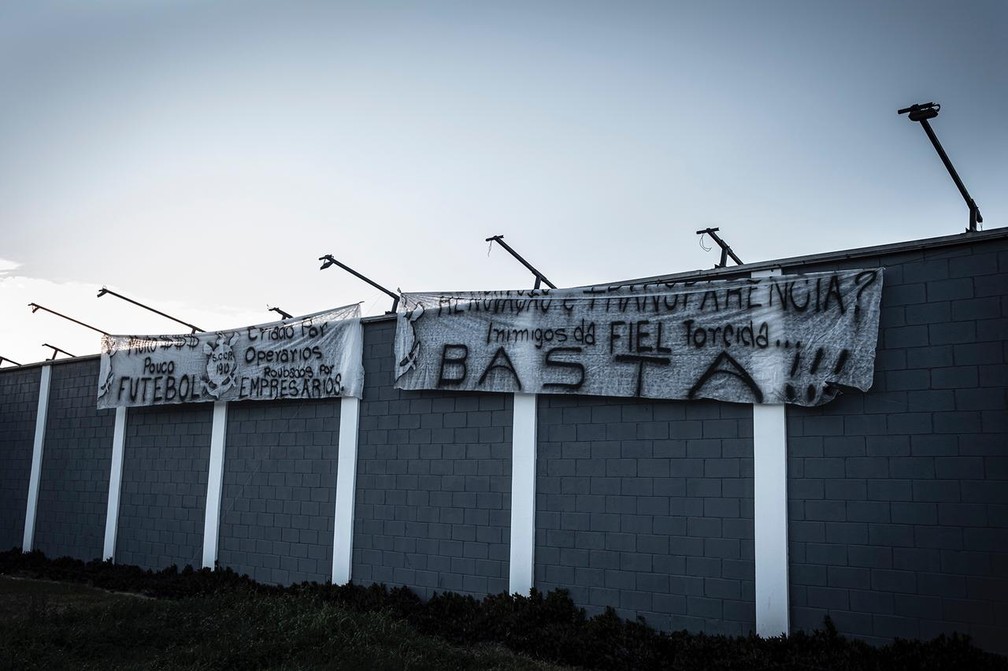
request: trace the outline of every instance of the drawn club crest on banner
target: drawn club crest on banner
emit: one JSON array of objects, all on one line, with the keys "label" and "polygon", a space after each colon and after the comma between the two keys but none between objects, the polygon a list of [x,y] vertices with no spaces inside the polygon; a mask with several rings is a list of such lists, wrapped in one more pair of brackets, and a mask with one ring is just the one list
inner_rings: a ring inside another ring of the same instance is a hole
[{"label": "drawn club crest on banner", "polygon": [[98,395],[98,408],[222,401],[335,398],[349,396],[360,398],[363,386],[362,337],[359,305],[352,305],[294,319],[229,330],[191,335],[103,336]]},{"label": "drawn club crest on banner", "polygon": [[669,282],[578,289],[404,294],[397,317],[395,387],[407,390],[427,389],[591,395],[675,399],[705,398],[744,403],[818,405],[831,401],[843,388],[869,389],[872,383],[878,330],[883,269],[870,269],[732,280]]}]

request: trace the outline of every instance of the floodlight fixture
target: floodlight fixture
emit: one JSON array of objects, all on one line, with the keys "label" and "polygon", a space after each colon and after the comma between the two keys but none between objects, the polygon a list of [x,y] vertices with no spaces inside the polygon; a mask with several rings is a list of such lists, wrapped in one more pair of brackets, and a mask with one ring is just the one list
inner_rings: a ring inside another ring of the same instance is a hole
[{"label": "floodlight fixture", "polygon": [[917,104],[898,110],[898,115],[907,114],[910,121],[920,123],[953,180],[969,209],[969,226],[966,230],[973,233],[978,230],[977,224],[984,222],[979,209],[964,185],[930,125],[927,121],[936,117],[942,105],[932,102]]},{"label": "floodlight fixture", "polygon": [[44,342],[43,347],[47,347],[53,350],[52,356],[48,360],[55,360],[58,353],[62,353],[72,358],[76,356],[70,353],[65,350],[53,345]]},{"label": "floodlight fixture", "polygon": [[535,281],[534,288],[539,289],[542,283],[553,289],[557,288],[554,284],[547,279],[540,271],[533,266],[512,248],[508,244],[503,241],[503,235],[487,237],[485,241],[490,243],[491,248],[494,242],[496,242],[535,275]]},{"label": "floodlight fixture", "polygon": [[75,319],[33,302],[28,304],[32,311],[32,313],[36,313],[39,309],[45,311],[72,322],[107,336],[109,333],[103,330]]},{"label": "floodlight fixture", "polygon": [[282,319],[286,320],[287,319],[292,319],[293,315],[290,314],[278,307],[271,307],[267,305],[268,311],[273,311],[280,315]]},{"label": "floodlight fixture", "polygon": [[386,314],[394,314],[397,310],[400,296],[394,293],[358,272],[337,260],[330,254],[326,254],[318,259],[324,263],[319,270],[324,270],[335,265],[364,281],[388,295],[393,299],[392,309]]},{"label": "floodlight fixture", "polygon": [[203,332],[203,329],[167,314],[163,312],[143,304],[137,301],[124,296],[102,286],[97,295],[98,299],[107,294],[111,295],[155,313],[166,318],[181,324],[191,329],[192,333]]},{"label": "floodlight fixture", "polygon": [[[714,268],[722,268],[727,267],[727,260],[729,256],[739,265],[743,265],[743,261],[736,255],[728,244],[717,235],[718,227],[713,228],[708,228],[696,231],[696,234],[701,236],[708,235],[721,249],[721,255],[719,263]],[[706,252],[711,248],[705,248]],[[703,247],[701,238],[701,246]]]}]

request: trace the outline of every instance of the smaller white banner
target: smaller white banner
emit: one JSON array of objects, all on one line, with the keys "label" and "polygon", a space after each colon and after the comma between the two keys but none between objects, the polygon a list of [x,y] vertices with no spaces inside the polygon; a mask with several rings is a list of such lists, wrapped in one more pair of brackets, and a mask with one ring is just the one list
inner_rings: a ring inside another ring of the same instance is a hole
[{"label": "smaller white banner", "polygon": [[363,382],[362,344],[363,338],[359,305],[354,304],[294,319],[234,329],[188,335],[103,336],[98,391],[98,409],[200,402],[361,397]]}]

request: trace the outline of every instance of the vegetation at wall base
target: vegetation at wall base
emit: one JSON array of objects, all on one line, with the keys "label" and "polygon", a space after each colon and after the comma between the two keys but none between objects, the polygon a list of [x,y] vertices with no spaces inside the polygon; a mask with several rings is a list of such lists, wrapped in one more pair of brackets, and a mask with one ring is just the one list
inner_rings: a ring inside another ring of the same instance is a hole
[{"label": "vegetation at wall base", "polygon": [[[930,641],[896,641],[880,648],[840,636],[827,618],[822,630],[769,639],[655,631],[643,621],[624,621],[611,610],[589,618],[562,589],[545,594],[535,591],[528,597],[499,594],[480,598],[441,592],[424,601],[407,588],[307,583],[286,587],[259,584],[228,569],[213,570],[171,567],[157,572],[99,561],[84,562],[68,558],[49,559],[39,552],[23,553],[15,549],[0,553],[0,574],[78,583],[118,592],[128,592],[158,598],[124,606],[132,620],[107,627],[108,636],[98,645],[121,651],[142,635],[160,641],[169,631],[179,638],[159,643],[176,662],[191,658],[195,666],[258,668],[281,666],[320,668],[353,668],[353,659],[372,667],[426,668],[430,665],[457,668],[528,668],[520,661],[494,662],[482,652],[502,646],[528,657],[559,665],[604,669],[1008,669],[1008,658],[981,651],[962,635],[941,636]],[[451,644],[406,663],[403,656],[376,658],[369,631],[396,632],[389,640],[405,651],[432,636]],[[0,661],[11,652],[12,639],[30,647],[31,634],[16,627],[49,626],[49,624],[0,621]],[[48,645],[78,646],[71,634],[50,628]],[[73,613],[61,613],[71,631],[81,629],[86,623],[72,624]],[[207,622],[222,628],[205,643]],[[481,652],[469,658],[454,646]],[[169,604],[153,611],[149,604]]]}]

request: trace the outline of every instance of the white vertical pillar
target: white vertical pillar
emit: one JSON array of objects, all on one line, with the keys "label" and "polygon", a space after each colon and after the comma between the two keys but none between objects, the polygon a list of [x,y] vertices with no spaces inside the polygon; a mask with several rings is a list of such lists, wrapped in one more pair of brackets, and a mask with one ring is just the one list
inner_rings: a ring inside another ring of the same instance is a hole
[{"label": "white vertical pillar", "polygon": [[33,452],[26,508],[22,548],[23,552],[29,552],[33,550],[34,535],[42,464],[51,375],[51,366],[45,365],[41,370],[36,422],[34,437]]},{"label": "white vertical pillar", "polygon": [[758,635],[768,637],[789,634],[789,567],[788,544],[786,413],[784,405],[758,405],[753,407],[754,465],[754,522],[756,622]]},{"label": "white vertical pillar", "polygon": [[[789,618],[789,590],[787,440],[786,405],[753,405],[754,475],[754,536],[756,629],[759,636],[772,637],[790,633]],[[779,269],[753,274],[754,277],[768,277],[782,274]]]},{"label": "white vertical pillar", "polygon": [[214,401],[205,514],[203,554],[203,568],[214,568],[218,557],[219,529],[225,449],[227,414],[227,402]]},{"label": "white vertical pillar", "polygon": [[511,515],[509,593],[528,595],[534,584],[535,514],[537,431],[537,397],[533,394],[515,393],[513,399]]},{"label": "white vertical pillar", "polygon": [[124,452],[126,417],[127,407],[117,407],[116,409],[112,451],[104,542],[103,559],[107,561],[114,559],[118,525]]},{"label": "white vertical pillar", "polygon": [[341,401],[335,501],[334,532],[332,566],[332,583],[338,585],[347,584],[351,579],[354,515],[355,502],[360,400],[353,397],[343,397]]}]

